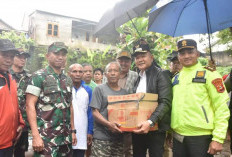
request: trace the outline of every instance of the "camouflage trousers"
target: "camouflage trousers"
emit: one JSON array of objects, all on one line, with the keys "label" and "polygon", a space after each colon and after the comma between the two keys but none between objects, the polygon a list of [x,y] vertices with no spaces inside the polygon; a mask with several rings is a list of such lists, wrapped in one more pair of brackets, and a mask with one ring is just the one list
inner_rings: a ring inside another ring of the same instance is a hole
[{"label": "camouflage trousers", "polygon": [[70,144],[66,145],[65,145],[50,147],[52,146],[46,146],[43,151],[39,152],[34,152],[34,157],[72,157],[72,145]]},{"label": "camouflage trousers", "polygon": [[106,141],[94,139],[93,142],[91,152],[91,157],[123,157],[123,143],[121,142]]}]

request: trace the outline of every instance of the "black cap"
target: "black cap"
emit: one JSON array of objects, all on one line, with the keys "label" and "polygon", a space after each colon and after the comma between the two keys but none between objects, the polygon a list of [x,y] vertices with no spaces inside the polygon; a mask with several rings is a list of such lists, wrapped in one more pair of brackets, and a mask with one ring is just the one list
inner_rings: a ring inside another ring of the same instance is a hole
[{"label": "black cap", "polygon": [[64,50],[66,54],[67,53],[68,53],[67,49],[68,49],[66,45],[62,42],[55,42],[51,44],[48,48],[48,53],[51,52],[57,53],[58,52],[62,50]]},{"label": "black cap", "polygon": [[145,53],[150,52],[150,48],[148,44],[140,44],[133,47],[133,54],[131,55],[135,56],[139,53]]},{"label": "black cap", "polygon": [[178,51],[180,51],[180,50],[188,48],[189,49],[190,48],[194,49],[192,48],[197,48],[197,44],[195,40],[189,39],[186,39],[179,41],[177,45],[178,47]]},{"label": "black cap", "polygon": [[18,51],[15,47],[14,45],[10,40],[6,39],[0,39],[0,51],[3,52],[7,52],[12,51],[16,53],[18,53]]},{"label": "black cap", "polygon": [[169,56],[168,55],[167,59],[172,62],[173,61],[178,59],[178,52],[176,51],[172,51],[171,55],[170,53]]},{"label": "black cap", "polygon": [[23,55],[25,55],[26,58],[29,58],[30,56],[31,55],[22,48],[18,48],[18,54],[17,52],[16,56]]}]

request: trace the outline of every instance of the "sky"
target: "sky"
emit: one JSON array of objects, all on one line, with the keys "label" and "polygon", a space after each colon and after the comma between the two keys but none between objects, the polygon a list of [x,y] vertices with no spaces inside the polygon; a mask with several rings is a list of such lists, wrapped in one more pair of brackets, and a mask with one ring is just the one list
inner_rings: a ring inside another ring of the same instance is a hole
[{"label": "sky", "polygon": [[[68,16],[85,19],[98,22],[102,16],[106,11],[114,6],[116,2],[121,1],[119,0],[1,0],[0,19],[1,19],[14,28],[20,30],[24,30],[28,27],[27,26],[23,25],[22,26],[23,20],[27,20],[28,15],[32,13],[32,12],[36,10],[40,10],[49,12]],[[184,38],[191,38],[195,39],[198,43],[200,52],[201,51],[203,51],[204,47],[208,46],[208,44],[203,45],[198,42],[199,40],[199,35],[187,35],[189,36],[184,36]],[[171,0],[162,0],[162,2],[160,2],[156,5],[162,5],[170,1]]]},{"label": "sky", "polygon": [[90,20],[98,22],[103,14],[106,10],[112,8],[116,2],[120,1],[118,0],[1,0],[0,19],[1,19],[11,26],[16,29],[22,29],[21,27],[23,19],[35,10],[39,10],[46,11],[54,13],[68,16]]}]

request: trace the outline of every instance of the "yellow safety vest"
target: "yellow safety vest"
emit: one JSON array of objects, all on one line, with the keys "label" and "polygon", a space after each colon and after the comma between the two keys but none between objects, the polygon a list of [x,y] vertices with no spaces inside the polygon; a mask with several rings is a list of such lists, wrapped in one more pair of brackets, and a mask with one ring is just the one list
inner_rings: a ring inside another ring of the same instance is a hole
[{"label": "yellow safety vest", "polygon": [[213,140],[218,142],[223,143],[226,136],[227,129],[228,125],[228,120],[230,115],[227,103],[229,99],[228,94],[225,88],[221,77],[216,71],[212,72],[206,69],[200,65],[200,62],[195,65],[190,67],[184,67],[178,75],[173,78],[173,97],[171,119],[171,128],[176,132],[182,135],[188,136],[213,135]]}]

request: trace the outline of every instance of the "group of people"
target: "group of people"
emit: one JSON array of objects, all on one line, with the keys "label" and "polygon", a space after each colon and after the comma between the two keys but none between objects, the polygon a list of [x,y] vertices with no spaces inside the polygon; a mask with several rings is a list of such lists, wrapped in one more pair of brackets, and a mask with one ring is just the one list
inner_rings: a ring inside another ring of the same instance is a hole
[{"label": "group of people", "polygon": [[[210,157],[221,152],[223,143],[226,137],[230,112],[227,104],[229,97],[221,77],[217,72],[207,67],[202,67],[198,61],[199,53],[196,42],[190,39],[181,40],[177,44],[177,51],[172,52],[168,59],[170,63],[170,70],[163,70],[156,63],[147,42],[142,39],[134,46],[132,53],[122,50],[117,54],[115,61],[107,64],[104,72],[99,68],[95,69],[88,63],[82,65],[77,63],[70,65],[66,76],[64,69],[68,50],[63,42],[55,42],[49,46],[46,56],[48,63],[47,67],[30,74],[24,69],[25,63],[30,54],[21,49],[16,49],[13,43],[6,39],[0,39],[0,157],[20,157],[25,156],[28,146],[28,133],[31,129],[34,156],[57,157],[82,157],[86,156],[97,157],[146,157],[147,153],[152,157],[163,157],[165,142],[172,147],[173,157]],[[121,132],[119,123],[109,121],[107,108],[109,104],[106,97],[116,95],[124,95],[141,92],[158,94],[158,106],[148,119],[140,123],[133,132]],[[130,70],[133,57],[138,72]],[[149,131],[154,124],[158,124],[158,131]]]}]

